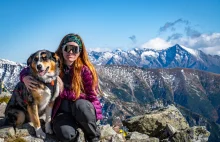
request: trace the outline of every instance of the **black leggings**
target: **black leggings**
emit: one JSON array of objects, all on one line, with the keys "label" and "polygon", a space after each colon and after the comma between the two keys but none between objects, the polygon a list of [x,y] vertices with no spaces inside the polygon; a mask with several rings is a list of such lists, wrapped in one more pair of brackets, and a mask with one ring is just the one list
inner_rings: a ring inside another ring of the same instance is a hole
[{"label": "black leggings", "polygon": [[56,133],[57,138],[63,142],[67,142],[74,141],[76,140],[78,136],[78,132],[77,129],[78,127],[82,129],[84,133],[85,137],[85,139],[89,142],[94,142],[99,140],[100,134],[99,130],[97,130],[95,110],[93,106],[89,101],[81,99],[80,99],[76,101],[69,101],[71,111],[69,113],[67,112],[58,112],[58,113],[55,117],[52,123],[52,125],[55,135]]}]

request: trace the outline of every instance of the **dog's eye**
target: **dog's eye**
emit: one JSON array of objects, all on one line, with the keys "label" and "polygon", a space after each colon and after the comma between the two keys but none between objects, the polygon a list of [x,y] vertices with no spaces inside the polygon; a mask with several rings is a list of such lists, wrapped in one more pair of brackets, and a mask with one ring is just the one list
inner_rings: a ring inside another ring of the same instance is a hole
[{"label": "dog's eye", "polygon": [[34,61],[37,62],[38,60],[38,58],[34,58]]},{"label": "dog's eye", "polygon": [[42,57],[43,61],[46,61],[48,59],[46,57]]}]

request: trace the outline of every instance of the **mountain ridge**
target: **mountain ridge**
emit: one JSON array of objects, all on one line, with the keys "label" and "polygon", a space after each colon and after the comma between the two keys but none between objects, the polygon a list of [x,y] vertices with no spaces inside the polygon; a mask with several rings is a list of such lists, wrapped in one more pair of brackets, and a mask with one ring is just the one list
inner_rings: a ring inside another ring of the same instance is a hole
[{"label": "mountain ridge", "polygon": [[95,51],[89,52],[89,56],[92,62],[93,63],[97,65],[124,65],[140,67],[147,68],[173,68],[177,67],[190,68],[201,70],[203,70],[216,73],[220,73],[220,56],[216,55],[208,55],[201,51],[192,49],[191,49],[177,44],[173,46],[163,50],[145,49],[140,49],[136,48],[127,51],[119,50],[108,52],[109,51],[101,52],[97,52]]}]

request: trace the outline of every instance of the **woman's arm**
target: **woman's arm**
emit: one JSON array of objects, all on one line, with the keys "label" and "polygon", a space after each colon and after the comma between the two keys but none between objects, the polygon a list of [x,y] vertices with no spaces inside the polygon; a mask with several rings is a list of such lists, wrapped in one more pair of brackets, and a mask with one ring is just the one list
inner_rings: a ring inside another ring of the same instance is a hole
[{"label": "woman's arm", "polygon": [[29,75],[30,73],[30,67],[27,67],[23,69],[20,73],[20,82],[23,82],[28,90],[30,89],[31,90],[35,89],[35,85],[38,83],[33,79],[33,77]]},{"label": "woman's arm", "polygon": [[30,67],[27,67],[23,69],[22,70],[20,73],[20,81],[23,82],[23,78],[26,76],[28,76],[30,71]]},{"label": "woman's arm", "polygon": [[82,74],[82,78],[84,86],[84,88],[86,95],[86,99],[92,103],[96,111],[96,116],[97,120],[101,120],[102,118],[102,107],[98,98],[95,92],[92,87],[93,80],[91,71],[90,70],[87,66],[83,66]]}]

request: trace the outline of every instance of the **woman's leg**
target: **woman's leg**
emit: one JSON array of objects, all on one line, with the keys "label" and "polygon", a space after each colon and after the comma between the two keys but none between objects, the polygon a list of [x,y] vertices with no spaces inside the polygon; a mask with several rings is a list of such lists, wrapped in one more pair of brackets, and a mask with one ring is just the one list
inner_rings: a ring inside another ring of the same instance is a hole
[{"label": "woman's leg", "polygon": [[97,142],[99,140],[100,134],[99,130],[97,129],[96,120],[96,116],[94,107],[91,102],[90,102],[86,100],[80,99],[70,105],[72,106],[72,114],[75,118],[75,119],[83,131],[86,139],[89,142]]},{"label": "woman's leg", "polygon": [[78,135],[77,126],[75,122],[74,122],[75,120],[73,116],[70,115],[72,114],[64,113],[59,113],[54,119],[52,124],[53,128],[53,130],[58,139],[62,141],[63,142],[70,142],[75,140],[76,138],[77,140]]}]

